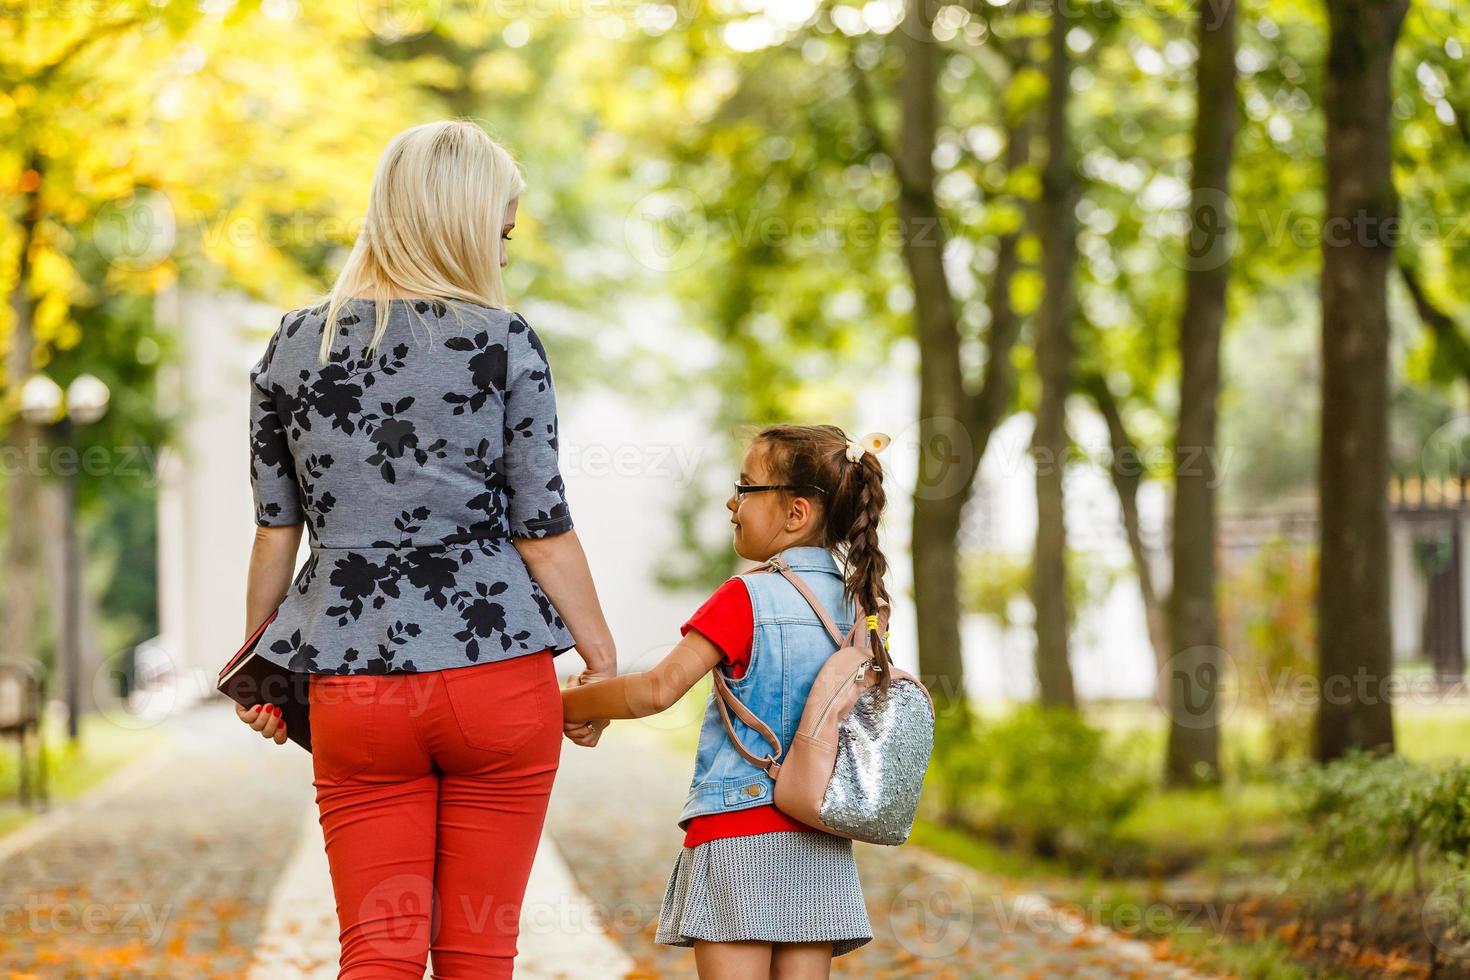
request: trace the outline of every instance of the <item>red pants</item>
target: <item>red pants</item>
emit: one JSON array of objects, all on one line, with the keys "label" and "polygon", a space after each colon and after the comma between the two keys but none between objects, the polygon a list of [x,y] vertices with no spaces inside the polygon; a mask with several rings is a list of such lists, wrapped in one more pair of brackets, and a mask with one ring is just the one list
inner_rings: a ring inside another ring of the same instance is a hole
[{"label": "red pants", "polygon": [[549,650],[508,660],[431,672],[378,675],[312,675],[309,686],[315,785],[340,926],[341,960],[339,980],[422,979],[431,950],[434,980],[511,977],[523,897],[561,753],[561,698]]}]

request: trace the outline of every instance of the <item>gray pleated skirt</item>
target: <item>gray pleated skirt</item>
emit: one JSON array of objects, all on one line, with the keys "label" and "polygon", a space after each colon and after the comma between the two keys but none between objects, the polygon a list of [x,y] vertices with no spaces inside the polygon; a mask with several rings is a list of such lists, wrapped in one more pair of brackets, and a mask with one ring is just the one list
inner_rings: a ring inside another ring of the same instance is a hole
[{"label": "gray pleated skirt", "polygon": [[834,958],[872,941],[872,934],[850,840],[818,831],[779,831],[715,839],[681,851],[668,880],[655,941],[666,945],[693,946],[693,940],[785,942],[832,941]]}]

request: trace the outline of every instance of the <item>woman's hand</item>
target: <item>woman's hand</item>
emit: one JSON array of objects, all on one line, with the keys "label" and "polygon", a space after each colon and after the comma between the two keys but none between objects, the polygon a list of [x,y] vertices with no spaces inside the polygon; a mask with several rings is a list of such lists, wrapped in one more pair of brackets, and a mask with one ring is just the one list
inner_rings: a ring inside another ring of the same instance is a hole
[{"label": "woman's hand", "polygon": [[267,738],[279,744],[284,744],[287,740],[287,729],[279,708],[269,705],[256,705],[247,710],[242,705],[236,704],[236,716]]},{"label": "woman's hand", "polygon": [[[596,745],[604,729],[611,723],[608,719],[582,722],[564,722],[564,736],[576,744],[585,747],[592,747]],[[590,667],[569,680],[567,687],[576,686],[590,682],[615,676],[616,670],[615,666],[596,669]]]}]

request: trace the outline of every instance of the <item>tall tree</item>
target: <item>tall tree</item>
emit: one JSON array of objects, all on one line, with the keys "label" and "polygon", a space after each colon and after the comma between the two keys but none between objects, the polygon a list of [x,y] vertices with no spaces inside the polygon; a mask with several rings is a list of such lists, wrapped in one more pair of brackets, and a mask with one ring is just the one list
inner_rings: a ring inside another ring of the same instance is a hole
[{"label": "tall tree", "polygon": [[[84,448],[157,447],[169,429],[150,399],[154,372],[171,348],[151,327],[151,295],[180,278],[209,287],[224,282],[284,304],[329,254],[333,228],[349,226],[352,207],[340,197],[355,171],[365,182],[388,134],[413,118],[404,108],[403,85],[380,63],[358,57],[366,30],[361,20],[308,10],[291,13],[243,3],[213,14],[197,5],[120,0],[99,17],[57,17],[33,4],[0,27],[0,77],[11,111],[0,115],[0,177],[12,191],[12,204],[0,217],[0,275],[7,301],[0,313],[0,342],[5,350],[0,436],[17,458],[39,462],[0,475],[6,485],[4,642],[0,656],[36,657],[48,638],[39,614],[46,591],[39,578],[49,545],[41,494],[49,458],[29,451],[47,435],[18,416],[20,387],[41,370],[61,384],[85,370],[105,380],[116,394],[107,416],[80,436]],[[86,470],[78,485],[78,512],[95,517],[100,497],[120,507],[125,476]],[[308,101],[243,97],[263,77]],[[308,98],[330,91],[331,113]]]},{"label": "tall tree", "polygon": [[1392,228],[1398,205],[1392,174],[1391,73],[1394,49],[1408,6],[1407,0],[1327,0],[1329,44],[1324,91],[1326,130],[1326,200],[1321,281],[1323,382],[1319,472],[1321,558],[1318,600],[1320,699],[1317,720],[1317,755],[1326,762],[1354,748],[1392,750],[1394,742],[1387,683],[1391,669],[1387,495],[1388,476],[1389,336],[1387,277],[1393,261]]},{"label": "tall tree", "polygon": [[[13,659],[35,656],[40,521],[38,479],[24,467],[14,467],[9,477],[5,561],[7,585],[5,596],[6,653],[0,655]],[[18,392],[31,371],[33,336],[33,299],[31,291],[32,245],[41,216],[40,197],[41,172],[39,154],[32,150],[22,172],[19,200],[18,251],[10,297],[11,323],[6,361],[5,390],[9,394],[7,444],[17,451],[13,458],[26,459],[26,447],[37,437],[32,427],[19,415]]]},{"label": "tall tree", "polygon": [[[90,56],[97,46],[135,28],[144,18],[136,12],[126,10],[114,20],[81,21],[80,27],[67,19],[22,15],[0,41],[0,75],[17,108],[4,130],[5,143],[16,156],[0,165],[13,185],[13,226],[0,230],[0,237],[13,240],[11,265],[2,277],[9,284],[8,321],[0,331],[5,341],[4,410],[0,415],[5,441],[15,459],[32,459],[31,448],[42,434],[19,415],[21,388],[34,369],[38,305],[44,304],[51,325],[71,283],[60,276],[38,277],[35,270],[58,254],[54,237],[42,234],[71,174],[44,152],[48,112],[74,91],[67,73]],[[42,526],[40,475],[24,465],[12,468],[7,481],[6,583],[4,616],[6,643],[0,657],[17,658],[34,657],[37,652]]]},{"label": "tall tree", "polygon": [[1035,612],[1036,668],[1041,703],[1075,708],[1076,700],[1068,652],[1070,619],[1065,587],[1066,575],[1063,475],[1069,447],[1065,411],[1071,384],[1074,347],[1072,324],[1076,307],[1076,185],[1067,112],[1070,101],[1071,60],[1067,47],[1068,21],[1060,0],[1055,0],[1049,21],[1048,86],[1044,114],[1047,150],[1043,171],[1039,216],[1044,292],[1036,326],[1036,361],[1042,385],[1031,449],[1036,468],[1037,526],[1030,593]]},{"label": "tall tree", "polygon": [[1232,219],[1228,205],[1236,133],[1238,128],[1236,70],[1236,6],[1233,0],[1200,0],[1198,21],[1197,108],[1194,138],[1186,294],[1179,334],[1180,367],[1179,414],[1174,450],[1173,582],[1168,603],[1169,638],[1173,652],[1167,675],[1170,722],[1165,777],[1172,784],[1215,780],[1219,771],[1219,685],[1221,672],[1216,601],[1216,448],[1221,341],[1231,269]]},{"label": "tall tree", "polygon": [[[899,42],[904,64],[898,87],[902,124],[895,160],[899,185],[897,208],[902,230],[902,253],[915,292],[914,321],[920,354],[919,461],[912,514],[912,551],[920,667],[942,711],[957,719],[965,713],[959,601],[959,538],[963,511],[990,436],[1003,417],[1015,383],[1009,355],[1019,333],[1020,317],[1011,302],[1011,282],[1019,266],[1017,230],[1000,235],[988,298],[989,321],[983,382],[975,393],[967,390],[962,369],[962,344],[954,297],[944,269],[945,233],[935,192],[934,160],[938,122],[937,81],[944,48],[933,34],[933,5],[925,0],[909,0]],[[1027,129],[1023,107],[1008,123],[1006,161],[1010,173],[1026,162]]]}]

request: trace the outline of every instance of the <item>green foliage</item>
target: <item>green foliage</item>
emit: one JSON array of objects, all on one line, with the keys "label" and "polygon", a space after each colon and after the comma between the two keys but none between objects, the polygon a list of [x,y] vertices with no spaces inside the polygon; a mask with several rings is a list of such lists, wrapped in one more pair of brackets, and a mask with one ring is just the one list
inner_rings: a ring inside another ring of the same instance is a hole
[{"label": "green foliage", "polygon": [[1266,763],[1309,755],[1315,704],[1316,648],[1315,596],[1317,576],[1316,548],[1295,544],[1279,537],[1265,541],[1242,566],[1227,570],[1221,579],[1221,634],[1233,674],[1229,680],[1239,690],[1239,703],[1265,721]]},{"label": "green foliage", "polygon": [[[995,551],[965,555],[963,595],[966,610],[995,618],[1003,628],[1015,625],[1014,606],[1016,602],[1029,602],[1032,568],[1029,555],[1018,555]],[[1066,590],[1069,609],[1080,612],[1103,601],[1127,570],[1102,560],[1093,552],[1077,551],[1068,555]]]},{"label": "green foliage", "polygon": [[1410,873],[1413,893],[1424,893],[1456,869],[1463,869],[1466,848],[1470,841],[1470,768],[1460,764],[1441,767],[1424,766],[1398,756],[1380,756],[1357,752],[1325,766],[1308,765],[1297,772],[1292,783],[1292,814],[1301,824],[1291,874],[1319,893],[1344,889],[1367,894],[1393,894],[1403,887],[1404,872]]},{"label": "green foliage", "polygon": [[655,568],[655,576],[659,585],[665,589],[711,592],[737,571],[740,561],[732,546],[728,530],[719,540],[706,540],[699,531],[708,524],[704,517],[714,509],[723,505],[716,494],[696,482],[676,502],[672,515],[678,532],[680,547],[668,550],[659,556]]},{"label": "green foliage", "polygon": [[954,825],[963,823],[966,803],[984,783],[989,773],[987,760],[978,750],[977,740],[979,731],[974,713],[962,704],[958,709],[941,712],[936,718],[930,775],[926,780],[926,798],[938,797],[941,813],[937,816],[943,823]]},{"label": "green foliage", "polygon": [[1014,626],[1013,603],[1026,599],[1031,571],[1029,556],[992,551],[970,555],[964,566],[964,593],[966,610],[993,618],[1003,627]]},{"label": "green foliage", "polygon": [[1113,764],[1103,734],[1073,711],[1026,704],[997,721],[982,724],[971,742],[954,747],[942,763],[964,787],[959,795],[968,822],[987,833],[1007,839],[1038,855],[1062,857],[1074,861],[1097,861],[1111,840],[1119,824],[1142,799],[1148,781]]}]

